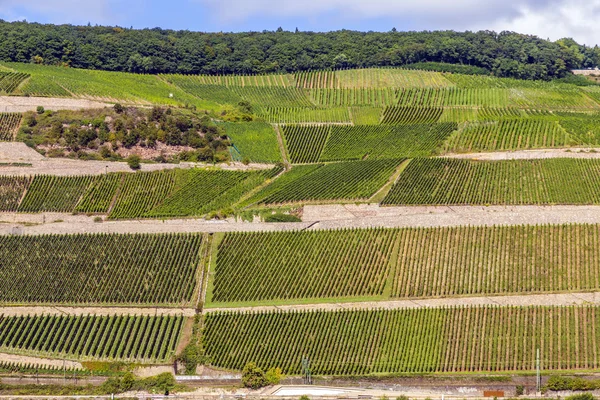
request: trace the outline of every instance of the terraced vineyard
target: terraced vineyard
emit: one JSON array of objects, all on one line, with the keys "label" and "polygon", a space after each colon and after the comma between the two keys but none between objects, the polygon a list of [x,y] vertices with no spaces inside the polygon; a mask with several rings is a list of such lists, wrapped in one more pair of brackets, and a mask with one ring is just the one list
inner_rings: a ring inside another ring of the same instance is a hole
[{"label": "terraced vineyard", "polygon": [[[130,105],[182,107],[182,111],[215,121],[209,132],[193,126],[199,140],[229,146],[230,162],[273,164],[268,169],[240,166],[193,168],[86,176],[0,177],[0,211],[78,213],[107,215],[109,219],[236,217],[235,229],[266,231],[186,234],[92,234],[0,237],[0,305],[12,306],[87,307],[92,315],[0,315],[0,352],[47,358],[172,365],[181,336],[181,349],[198,329],[203,363],[219,368],[239,370],[252,361],[264,368],[279,367],[287,374],[301,374],[302,357],[309,357],[313,374],[357,376],[365,374],[531,372],[535,367],[535,349],[541,348],[543,370],[592,370],[600,368],[600,307],[480,307],[396,309],[393,300],[435,299],[498,296],[600,291],[600,225],[473,226],[429,228],[319,230],[310,218],[303,231],[284,231],[291,225],[242,224],[239,220],[290,212],[294,217],[310,215],[306,204],[334,203],[358,217],[350,224],[371,224],[371,206],[349,207],[351,203],[380,202],[385,205],[600,205],[600,159],[584,158],[490,161],[435,157],[446,152],[472,152],[600,146],[600,89],[561,82],[530,81],[399,68],[368,68],[242,76],[146,75],[9,63],[0,64],[0,94],[88,98]],[[29,140],[35,124],[28,115],[0,114],[0,140]],[[151,143],[180,120],[150,122],[141,147],[171,157],[171,152]],[[123,315],[107,315],[106,307],[156,307],[155,316],[138,316],[123,308]],[[269,312],[265,310],[318,302],[314,311]],[[106,231],[136,224],[100,220],[92,229]],[[191,159],[208,149],[182,140],[181,147]],[[363,302],[356,310],[323,311],[338,302]],[[163,224],[168,229],[198,229],[196,223],[176,221]],[[266,306],[257,312],[218,312],[213,309]],[[177,306],[203,320],[192,321],[175,314]],[[380,217],[378,224],[404,223],[401,217]],[[104,145],[125,147],[119,139],[108,138]],[[90,119],[81,126],[96,127],[103,121]],[[212,224],[218,232],[233,220]],[[14,370],[16,366],[0,364],[0,370]],[[380,310],[370,302],[387,301]],[[344,226],[341,219],[328,226]],[[31,228],[40,231],[58,225]]]},{"label": "terraced vineyard", "polygon": [[281,162],[282,158],[278,143],[277,135],[272,126],[266,123],[254,122],[249,123],[226,123],[223,125],[226,131],[228,137],[232,140],[234,149],[239,155],[240,160],[246,159],[253,162],[266,163],[272,163]]},{"label": "terraced vineyard", "polygon": [[0,211],[16,211],[22,198],[31,182],[30,178],[20,177],[0,176]]},{"label": "terraced vineyard", "polygon": [[282,127],[281,131],[283,135],[290,158],[290,162],[295,164],[302,163],[311,163],[318,162],[330,132],[331,126],[297,125],[287,125]]},{"label": "terraced vineyard", "polygon": [[200,261],[201,234],[161,234],[157,235],[141,234],[127,235],[111,234],[75,235],[13,236],[0,236],[0,253],[2,261],[0,272],[0,302],[7,304],[89,304],[190,305],[196,283],[196,276]]},{"label": "terraced vineyard", "polygon": [[227,234],[218,246],[212,280],[213,290],[209,301],[216,303],[253,303],[311,299],[312,302],[321,302],[333,297],[346,300],[362,297],[376,297],[380,299],[513,294],[600,290],[600,259],[597,255],[600,244],[600,227],[596,225],[545,225],[541,226],[474,227],[379,229],[305,232]]},{"label": "terraced vineyard", "polygon": [[240,302],[261,300],[365,296],[382,295],[388,273],[395,233],[390,230],[354,230],[350,231],[290,232],[272,233],[227,233],[218,246],[218,253],[214,274],[214,285],[211,302]]},{"label": "terraced vineyard", "polygon": [[16,135],[18,129],[21,123],[22,118],[21,114],[15,113],[0,113],[0,141],[12,141]]},{"label": "terraced vineyard", "polygon": [[539,119],[505,119],[497,121],[469,123],[455,134],[451,136],[445,145],[446,151],[453,152],[498,151],[545,148],[567,147],[577,143],[570,136],[556,121]]},{"label": "terraced vineyard", "polygon": [[302,357],[310,358],[312,374],[355,375],[378,373],[397,373],[531,371],[535,370],[536,348],[540,348],[544,370],[596,369],[599,365],[596,355],[600,350],[597,338],[599,333],[600,307],[474,307],[382,310],[276,312],[272,313],[263,312],[247,313],[240,312],[212,313],[205,316],[204,343],[207,356],[215,367],[240,369],[251,360],[262,368],[279,367],[287,374],[301,374]]},{"label": "terraced vineyard", "polygon": [[173,356],[178,342],[184,318],[167,316],[157,317],[124,315],[116,316],[85,316],[81,317],[69,316],[27,315],[16,317],[0,317],[0,351],[10,353],[39,356],[51,356],[79,360],[116,360],[142,362],[166,362]]},{"label": "terraced vineyard", "polygon": [[600,204],[600,193],[597,189],[600,184],[600,177],[597,172],[600,167],[600,159],[563,159],[490,161],[485,162],[465,160],[437,158],[438,159],[415,159],[410,162],[381,204],[388,205],[406,205],[425,204],[429,205],[492,204]]},{"label": "terraced vineyard", "polygon": [[0,93],[12,93],[23,81],[29,77],[29,75],[25,73],[15,72],[6,72],[0,71]]},{"label": "terraced vineyard", "polygon": [[91,176],[85,176],[65,177],[46,175],[42,175],[34,177],[23,199],[18,207],[18,211],[23,212],[38,212],[42,211],[61,212],[72,212],[81,198],[91,185],[95,178]]},{"label": "terraced vineyard", "polygon": [[264,118],[267,122],[275,124],[291,124],[314,123],[337,123],[350,124],[351,120],[348,107],[328,108],[299,108],[265,107],[259,111],[260,117]]},{"label": "terraced vineyard", "polygon": [[388,160],[372,160],[327,164],[282,186],[267,197],[261,200],[261,204],[275,204],[310,201],[331,200],[354,200],[367,199],[386,183],[403,159],[390,159]]}]

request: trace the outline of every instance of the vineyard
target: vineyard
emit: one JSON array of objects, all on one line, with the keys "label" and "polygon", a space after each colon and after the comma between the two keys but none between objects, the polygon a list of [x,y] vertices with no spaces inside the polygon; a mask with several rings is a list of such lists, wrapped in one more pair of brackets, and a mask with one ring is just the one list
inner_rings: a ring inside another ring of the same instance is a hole
[{"label": "vineyard", "polygon": [[240,302],[278,299],[283,300],[290,299],[365,296],[378,296],[382,294],[388,273],[391,254],[395,235],[392,230],[370,230],[263,233],[227,233],[218,246],[218,252],[214,274],[212,302]]},{"label": "vineyard", "polygon": [[29,77],[29,75],[25,73],[11,72],[4,72],[0,71],[0,93],[11,93],[16,90],[23,81]]},{"label": "vineyard", "polygon": [[592,159],[561,159],[494,161],[477,161],[437,158],[430,159],[414,159],[408,165],[383,201],[382,205],[410,205],[421,204],[432,205],[507,204],[511,205],[530,204],[600,204],[600,193],[597,188],[600,184],[600,177],[597,172],[600,167],[600,160]]},{"label": "vineyard", "polygon": [[381,158],[416,157],[428,156],[434,154],[450,134],[458,128],[455,123],[440,123],[436,124],[386,125],[356,125],[352,126],[340,125],[319,126],[311,125],[285,125],[281,129],[291,161],[293,164],[353,160]]},{"label": "vineyard", "polygon": [[16,211],[22,198],[30,183],[30,179],[23,177],[16,177],[0,176],[0,211],[5,211],[12,212]]},{"label": "vineyard", "polygon": [[115,360],[141,362],[166,362],[173,356],[181,331],[184,320],[181,316],[176,317],[170,316],[155,317],[126,315],[112,316],[71,316],[28,315],[16,317],[0,317],[0,351],[8,353],[79,360]]},{"label": "vineyard", "polygon": [[252,361],[262,368],[279,367],[287,374],[301,374],[302,357],[310,358],[312,374],[357,375],[376,373],[397,373],[535,371],[536,349],[540,349],[542,368],[546,370],[588,370],[598,368],[599,334],[600,307],[476,307],[380,310],[273,312],[244,313],[240,312],[212,313],[205,317],[204,340],[205,350],[213,366],[225,368],[242,369],[247,362]]},{"label": "vineyard", "polygon": [[280,152],[276,133],[272,126],[266,123],[255,122],[245,123],[242,122],[238,123],[223,123],[227,136],[231,139],[233,148],[239,155],[240,160],[247,159],[253,162],[266,163],[274,163],[282,161],[282,157]]},{"label": "vineyard", "polygon": [[282,172],[281,166],[266,170],[232,171],[217,169],[177,169],[132,173],[114,173],[92,176],[66,176],[37,175],[31,178],[0,176],[0,211],[36,212],[59,212],[68,213],[75,212],[108,214],[110,219],[154,218],[159,217],[200,216],[231,207],[249,192],[269,179],[273,178]]},{"label": "vineyard", "polygon": [[41,175],[34,177],[21,203],[19,204],[18,211],[23,212],[38,212],[42,211],[59,212],[72,212],[81,198],[91,185],[95,177],[88,176],[65,177],[46,175]]},{"label": "vineyard", "polygon": [[499,151],[544,148],[567,147],[576,143],[556,121],[539,119],[504,119],[497,121],[468,123],[445,143],[445,151],[453,152]]},{"label": "vineyard", "polygon": [[227,233],[219,244],[214,269],[211,273],[212,296],[208,300],[214,303],[247,303],[311,299],[314,303],[330,298],[344,298],[375,297],[379,299],[514,294],[598,290],[600,279],[600,258],[596,255],[600,244],[600,228],[596,225],[546,225],[538,226],[418,228],[269,233]]},{"label": "vineyard", "polygon": [[21,123],[22,118],[21,114],[15,113],[0,113],[0,141],[12,141],[15,137]]},{"label": "vineyard", "polygon": [[177,306],[190,304],[196,283],[195,278],[199,265],[202,236],[197,234],[162,234],[158,235],[140,234],[129,235],[109,234],[80,235],[0,236],[0,252],[2,263],[0,274],[0,302],[7,304],[143,304]]},{"label": "vineyard", "polygon": [[309,201],[334,200],[353,200],[368,199],[380,188],[385,184],[402,161],[402,159],[386,159],[380,160],[354,161],[324,165],[283,185],[278,185],[278,189],[273,191],[259,202],[263,204],[276,204]]}]

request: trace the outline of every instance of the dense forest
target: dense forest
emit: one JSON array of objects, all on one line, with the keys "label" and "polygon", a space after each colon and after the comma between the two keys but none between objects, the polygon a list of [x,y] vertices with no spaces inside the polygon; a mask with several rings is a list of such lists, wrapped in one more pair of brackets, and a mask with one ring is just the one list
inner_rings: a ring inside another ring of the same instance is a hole
[{"label": "dense forest", "polygon": [[54,25],[20,22],[7,22],[0,20],[0,60],[70,66],[77,68],[146,73],[219,74],[246,74],[382,66],[401,66],[414,63],[437,62],[468,65],[485,69],[497,76],[531,79],[547,79],[565,77],[570,69],[593,67],[600,64],[600,49],[581,46],[569,38],[552,42],[532,36],[509,32],[496,33],[491,31],[469,32],[440,31],[426,32],[360,32],[344,30],[326,33],[274,31],[235,33],[207,33],[153,29],[136,30],[117,27]]}]

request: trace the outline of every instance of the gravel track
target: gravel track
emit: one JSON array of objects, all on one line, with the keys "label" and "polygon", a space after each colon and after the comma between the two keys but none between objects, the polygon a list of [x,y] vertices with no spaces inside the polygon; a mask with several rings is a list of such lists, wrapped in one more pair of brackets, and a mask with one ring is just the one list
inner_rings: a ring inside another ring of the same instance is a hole
[{"label": "gravel track", "polygon": [[520,206],[506,207],[502,206],[406,207],[380,207],[376,205],[333,205],[305,206],[303,217],[304,221],[299,223],[237,222],[233,219],[208,221],[204,219],[136,220],[93,222],[93,216],[52,213],[27,214],[19,213],[0,213],[0,235],[19,234],[64,234],[87,233],[169,233],[218,232],[285,231],[307,229],[331,229],[385,227],[444,227],[469,225],[474,226],[583,223],[600,224],[600,206]]},{"label": "gravel track", "polygon": [[513,160],[536,159],[561,158],[583,158],[587,159],[600,158],[600,153],[598,149],[586,148],[564,148],[562,149],[545,149],[523,150],[496,152],[466,153],[449,153],[442,156],[442,157],[463,159],[486,160]]},{"label": "gravel track", "polygon": [[82,369],[81,363],[77,362],[59,359],[51,359],[19,355],[4,353],[0,353],[0,361],[7,362],[16,363],[24,365],[36,365],[41,366],[61,368],[65,367],[68,369],[74,368],[78,369]]},{"label": "gravel track", "polygon": [[185,317],[193,317],[196,313],[194,308],[177,308],[139,307],[76,307],[54,306],[12,306],[10,307],[0,307],[0,315],[7,316],[17,316],[33,314],[40,315],[69,315],[73,316],[98,315],[128,315],[151,316],[157,315],[170,316],[177,316],[182,315]]},{"label": "gravel track", "polygon": [[549,306],[594,305],[600,305],[600,292],[584,292],[582,293],[561,293],[518,295],[472,297],[455,297],[424,299],[380,301],[337,303],[306,304],[294,305],[264,306],[229,308],[205,308],[202,313],[212,313],[222,311],[296,311],[323,310],[327,311],[353,309],[409,309],[443,307],[476,306]]}]

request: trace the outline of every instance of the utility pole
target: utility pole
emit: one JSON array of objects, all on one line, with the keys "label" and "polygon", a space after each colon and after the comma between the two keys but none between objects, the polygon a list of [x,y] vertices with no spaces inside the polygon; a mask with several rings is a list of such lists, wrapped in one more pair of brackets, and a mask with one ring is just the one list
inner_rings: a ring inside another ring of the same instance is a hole
[{"label": "utility pole", "polygon": [[310,361],[308,357],[304,357],[302,358],[303,376],[304,374],[303,380],[305,385],[312,385],[312,377],[310,367]]},{"label": "utility pole", "polygon": [[538,393],[541,392],[541,376],[540,357],[540,350],[541,349],[537,348],[536,361],[536,390]]}]

